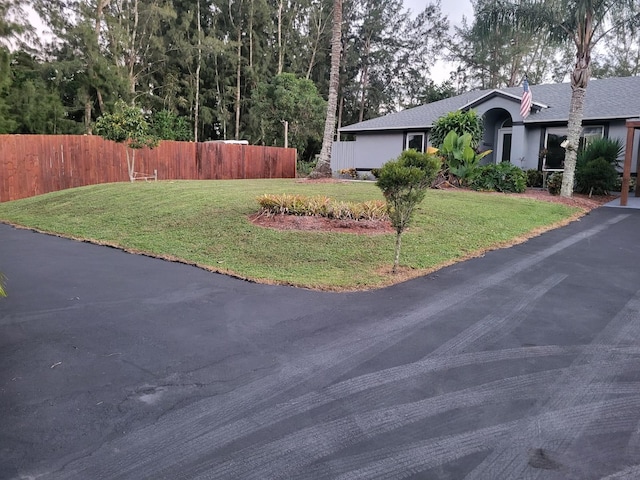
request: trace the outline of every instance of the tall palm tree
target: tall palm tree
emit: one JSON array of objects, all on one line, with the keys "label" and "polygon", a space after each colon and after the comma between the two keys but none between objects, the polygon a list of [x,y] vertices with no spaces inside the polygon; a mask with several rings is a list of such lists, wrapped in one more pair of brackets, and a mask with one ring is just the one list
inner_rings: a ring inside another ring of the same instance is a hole
[{"label": "tall palm tree", "polygon": [[572,42],[576,48],[575,61],[570,77],[572,92],[568,123],[568,132],[561,196],[572,197],[577,152],[581,133],[586,91],[591,74],[591,53],[598,42],[608,33],[617,29],[626,24],[638,25],[640,21],[640,3],[636,0],[497,0],[489,2],[478,14],[480,23],[489,31],[497,25],[506,25],[528,31],[538,30],[543,24],[554,39]]},{"label": "tall palm tree", "polygon": [[336,118],[338,94],[339,74],[341,57],[342,7],[343,0],[334,0],[334,5],[331,48],[331,63],[328,100],[322,145],[320,155],[315,168],[310,175],[311,178],[331,177],[331,168],[330,164],[332,143],[333,142],[336,126]]}]

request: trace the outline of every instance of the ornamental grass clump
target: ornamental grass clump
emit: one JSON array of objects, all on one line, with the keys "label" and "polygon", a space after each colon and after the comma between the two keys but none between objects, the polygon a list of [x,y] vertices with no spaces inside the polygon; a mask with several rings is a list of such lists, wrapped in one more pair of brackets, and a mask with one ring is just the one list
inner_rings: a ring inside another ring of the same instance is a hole
[{"label": "ornamental grass clump", "polygon": [[388,219],[385,202],[381,201],[351,202],[337,201],[325,196],[319,196],[307,197],[303,195],[279,194],[264,194],[257,199],[261,209],[261,214],[270,215],[316,216],[340,220],[368,220],[372,221]]}]

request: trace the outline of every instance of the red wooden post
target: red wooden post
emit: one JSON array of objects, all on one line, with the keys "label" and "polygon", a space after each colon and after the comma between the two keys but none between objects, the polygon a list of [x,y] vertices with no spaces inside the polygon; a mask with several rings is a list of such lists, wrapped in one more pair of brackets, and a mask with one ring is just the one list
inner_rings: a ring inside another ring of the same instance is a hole
[{"label": "red wooden post", "polygon": [[[636,129],[640,128],[640,120],[626,120],[627,132],[625,157],[621,190],[620,206],[627,206],[629,189],[633,148],[635,132]],[[636,196],[638,196],[638,189],[636,186]]]}]

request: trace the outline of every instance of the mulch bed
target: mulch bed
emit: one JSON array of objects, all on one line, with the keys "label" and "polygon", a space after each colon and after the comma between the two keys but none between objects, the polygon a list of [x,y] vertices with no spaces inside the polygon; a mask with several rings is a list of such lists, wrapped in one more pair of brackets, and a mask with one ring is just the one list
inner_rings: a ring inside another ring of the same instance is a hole
[{"label": "mulch bed", "polygon": [[[334,232],[369,235],[392,233],[395,231],[388,221],[338,220],[312,216],[274,215],[255,214],[248,217],[252,223],[263,227],[286,231],[301,231]],[[538,200],[553,202],[580,208],[587,212],[613,200],[616,196],[594,196],[590,198],[586,195],[576,194],[571,198],[567,198],[551,195],[546,190],[538,189],[527,189],[525,193],[519,194],[507,194],[495,192],[486,192],[487,195],[506,195],[518,197],[532,198]],[[348,180],[332,179],[319,179],[315,180],[299,179],[299,183],[339,183],[348,182]]]}]

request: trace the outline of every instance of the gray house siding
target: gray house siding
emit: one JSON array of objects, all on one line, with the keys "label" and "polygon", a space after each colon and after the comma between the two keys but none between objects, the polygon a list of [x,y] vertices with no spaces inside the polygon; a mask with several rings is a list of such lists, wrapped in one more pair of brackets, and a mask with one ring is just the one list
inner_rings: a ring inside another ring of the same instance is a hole
[{"label": "gray house siding", "polygon": [[[481,150],[493,150],[492,154],[484,158],[484,164],[507,159],[513,164],[524,169],[541,169],[542,165],[540,152],[544,148],[547,129],[567,126],[571,90],[569,84],[548,84],[544,85],[531,85],[533,96],[533,106],[529,116],[524,121],[520,114],[521,86],[494,90],[467,92],[458,96],[340,128],[340,132],[354,135],[353,168],[367,169],[380,167],[383,163],[398,156],[404,148],[406,135],[410,132],[428,132],[436,119],[448,112],[473,108],[484,118],[485,132],[480,146]],[[588,126],[603,125],[605,137],[626,140],[625,119],[640,117],[640,77],[597,79],[590,82],[585,101],[584,124]],[[638,171],[640,139],[635,139],[633,148],[632,171]],[[510,151],[500,148],[510,139]]]},{"label": "gray house siding", "polygon": [[331,171],[336,172],[348,169],[355,168],[356,141],[349,141],[347,142],[333,142],[331,154]]},{"label": "gray house siding", "polygon": [[404,149],[404,143],[405,135],[401,132],[395,133],[383,133],[361,134],[356,136],[356,141],[350,142],[333,142],[334,150],[332,150],[331,167],[334,172],[347,168],[354,168],[362,170],[369,170],[373,168],[378,168],[388,161],[397,157]]}]

